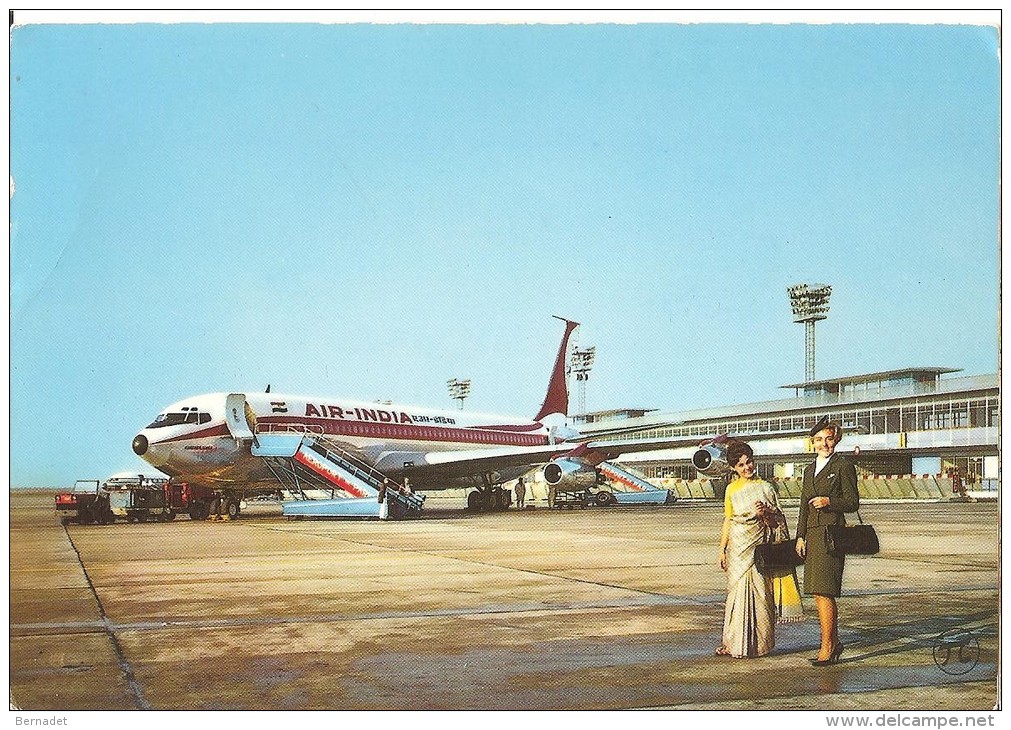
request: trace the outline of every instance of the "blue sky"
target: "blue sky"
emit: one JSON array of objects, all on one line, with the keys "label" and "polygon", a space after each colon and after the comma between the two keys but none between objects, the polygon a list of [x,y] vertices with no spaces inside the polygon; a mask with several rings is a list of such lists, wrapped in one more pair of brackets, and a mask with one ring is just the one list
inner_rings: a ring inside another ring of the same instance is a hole
[{"label": "blue sky", "polygon": [[28,25],[14,29],[11,44],[11,223],[11,485],[62,485],[144,465],[130,450],[131,437],[167,404],[188,395],[221,390],[259,390],[378,399],[453,408],[444,382],[454,376],[473,380],[469,409],[532,416],[540,404],[562,328],[553,313],[581,321],[580,343],[598,348],[587,396],[588,409],[633,406],[675,410],[775,398],[804,377],[803,328],[792,322],[785,288],[800,281],[832,283],[831,314],[817,329],[819,378],[913,366],[951,366],[974,375],[998,370],[999,35],[993,27],[942,25],[411,25],[389,25],[239,24]]}]

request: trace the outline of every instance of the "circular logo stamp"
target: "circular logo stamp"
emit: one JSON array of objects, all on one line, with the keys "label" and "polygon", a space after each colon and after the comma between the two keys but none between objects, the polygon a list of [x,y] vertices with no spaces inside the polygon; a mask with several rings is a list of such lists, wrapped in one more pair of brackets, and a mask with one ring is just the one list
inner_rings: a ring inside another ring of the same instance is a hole
[{"label": "circular logo stamp", "polygon": [[944,672],[951,675],[959,675],[966,674],[979,664],[980,648],[979,643],[974,634],[968,629],[952,629],[942,634],[935,639],[933,650],[933,658],[936,665]]}]

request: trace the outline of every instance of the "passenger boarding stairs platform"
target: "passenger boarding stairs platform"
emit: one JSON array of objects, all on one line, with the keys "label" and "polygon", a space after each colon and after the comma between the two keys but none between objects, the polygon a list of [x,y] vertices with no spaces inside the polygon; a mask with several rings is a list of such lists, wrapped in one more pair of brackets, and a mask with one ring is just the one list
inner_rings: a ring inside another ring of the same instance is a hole
[{"label": "passenger boarding stairs platform", "polygon": [[677,495],[671,490],[660,489],[641,476],[612,462],[606,461],[601,463],[598,467],[603,476],[610,482],[621,486],[623,491],[614,491],[612,496],[617,504],[671,504],[677,500]]},{"label": "passenger boarding stairs platform", "polygon": [[[303,499],[283,504],[283,514],[294,517],[379,517],[381,505],[378,496],[386,476],[323,435],[299,432],[260,432],[251,446],[252,455],[263,459],[284,490],[300,495]],[[389,479],[386,495],[389,516],[396,518],[416,515],[422,508],[424,496],[406,492],[401,485]],[[307,492],[329,492],[330,499],[307,499]]]}]

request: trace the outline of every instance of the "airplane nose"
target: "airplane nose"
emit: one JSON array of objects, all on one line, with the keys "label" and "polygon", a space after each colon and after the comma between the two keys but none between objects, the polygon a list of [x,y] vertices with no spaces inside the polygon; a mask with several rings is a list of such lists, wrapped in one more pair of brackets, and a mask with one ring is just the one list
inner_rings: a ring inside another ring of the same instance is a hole
[{"label": "airplane nose", "polygon": [[143,434],[139,434],[133,439],[132,446],[133,451],[139,456],[143,456],[147,452],[149,444],[148,440]]}]

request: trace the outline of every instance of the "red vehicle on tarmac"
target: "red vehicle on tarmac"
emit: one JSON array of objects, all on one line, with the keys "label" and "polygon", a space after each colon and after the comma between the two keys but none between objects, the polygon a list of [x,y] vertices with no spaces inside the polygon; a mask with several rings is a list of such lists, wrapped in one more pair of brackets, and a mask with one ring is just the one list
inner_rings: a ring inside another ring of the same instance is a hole
[{"label": "red vehicle on tarmac", "polygon": [[59,493],[55,496],[55,505],[56,511],[64,525],[74,522],[89,524],[96,522],[107,524],[115,520],[109,508],[108,494],[102,490],[99,480],[77,480],[72,491]]},{"label": "red vehicle on tarmac", "polygon": [[[177,514],[189,514],[192,520],[208,519],[216,496],[212,490],[182,482],[174,483],[165,477],[149,477],[141,474],[119,473],[100,483],[99,480],[78,480],[72,491],[56,494],[55,508],[63,524],[110,524],[121,518],[129,522],[166,521],[173,520]],[[237,501],[233,509],[238,515]]]}]

